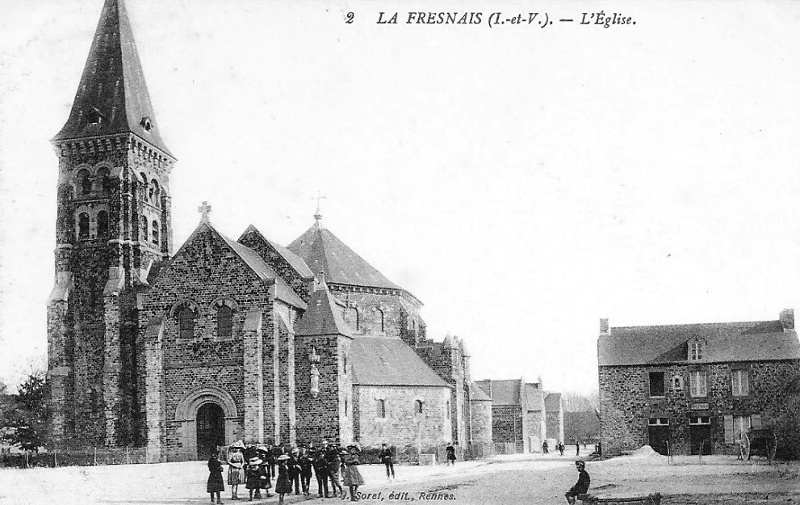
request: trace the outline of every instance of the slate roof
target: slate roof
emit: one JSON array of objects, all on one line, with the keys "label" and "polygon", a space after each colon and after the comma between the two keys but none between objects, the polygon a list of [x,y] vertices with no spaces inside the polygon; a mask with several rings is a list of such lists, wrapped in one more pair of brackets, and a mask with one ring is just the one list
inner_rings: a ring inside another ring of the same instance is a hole
[{"label": "slate roof", "polygon": [[516,406],[520,405],[520,379],[502,380],[488,380],[476,381],[476,383],[492,400],[494,406]]},{"label": "slate roof", "polygon": [[359,336],[353,340],[350,355],[350,359],[353,375],[353,384],[362,385],[393,386],[418,386],[451,387],[441,378],[404,342],[398,338],[376,337]]},{"label": "slate roof", "polygon": [[242,241],[242,238],[249,233],[254,233],[261,239],[274,249],[276,253],[280,255],[301,277],[308,279],[315,277],[314,273],[309,269],[304,260],[281,245],[265,237],[252,223],[242,234],[239,241]]},{"label": "slate roof", "polygon": [[784,331],[780,321],[768,321],[688,324],[677,325],[612,327],[608,335],[601,335],[598,339],[598,364],[602,366],[664,364],[687,362],[687,342],[696,336],[706,340],[704,362],[719,362],[800,359],[800,343],[794,330]]},{"label": "slate roof", "polygon": [[351,332],[348,325],[344,322],[340,308],[336,306],[334,297],[329,291],[324,281],[311,295],[309,301],[307,310],[299,321],[294,324],[295,335],[302,336],[340,335],[351,336]]},{"label": "slate roof", "polygon": [[546,412],[558,412],[561,407],[561,393],[548,393],[545,397],[545,408]]},{"label": "slate roof", "polygon": [[[134,133],[166,154],[171,155],[160,134],[131,29],[129,19],[122,0],[106,0],[103,9],[68,120],[61,130],[52,140],[56,141],[121,133]],[[142,124],[144,118],[148,118],[151,126],[148,131]],[[98,115],[101,119],[99,123],[91,117]]]},{"label": "slate roof", "polygon": [[475,382],[469,384],[470,390],[470,401],[491,401],[491,398],[484,392],[482,388],[478,386]]},{"label": "slate roof", "polygon": [[303,259],[307,265],[315,275],[319,275],[320,271],[324,272],[326,281],[330,283],[393,289],[402,289],[391,281],[346,245],[331,232],[316,223],[286,248]]}]

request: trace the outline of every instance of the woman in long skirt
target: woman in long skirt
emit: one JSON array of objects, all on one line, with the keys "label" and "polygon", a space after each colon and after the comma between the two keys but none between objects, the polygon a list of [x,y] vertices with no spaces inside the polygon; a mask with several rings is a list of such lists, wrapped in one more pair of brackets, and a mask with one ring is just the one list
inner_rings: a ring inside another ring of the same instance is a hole
[{"label": "woman in long skirt", "polygon": [[345,456],[344,461],[345,468],[344,477],[344,485],[349,486],[351,501],[358,501],[357,490],[359,486],[364,484],[364,481],[358,469],[359,462],[358,455],[360,451],[357,446],[352,445],[348,447],[349,453]]},{"label": "woman in long skirt", "polygon": [[232,500],[238,500],[238,484],[243,483],[245,479],[244,458],[242,452],[244,445],[241,441],[237,441],[229,447],[228,467],[228,483],[231,487],[232,494],[231,497]]},{"label": "woman in long skirt", "polygon": [[224,482],[222,476],[223,468],[221,463],[218,458],[219,450],[215,448],[208,462],[209,476],[207,482],[207,491],[210,495],[212,504],[215,502],[214,496],[216,493],[216,504],[222,504],[220,494],[224,489]]}]

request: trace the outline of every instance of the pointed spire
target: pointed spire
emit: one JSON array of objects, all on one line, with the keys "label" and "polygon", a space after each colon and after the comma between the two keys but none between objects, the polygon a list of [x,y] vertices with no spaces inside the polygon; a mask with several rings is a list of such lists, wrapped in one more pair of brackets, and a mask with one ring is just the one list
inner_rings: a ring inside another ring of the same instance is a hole
[{"label": "pointed spire", "polygon": [[317,200],[317,206],[316,211],[314,215],[315,222],[315,226],[318,228],[322,226],[320,222],[322,218],[320,203],[321,200],[326,198],[325,196],[321,196],[319,192],[318,193],[317,197],[313,198]]},{"label": "pointed spire", "polygon": [[170,153],[160,135],[123,0],[106,0],[103,9],[68,120],[62,129],[52,140],[57,141],[123,133],[133,133],[171,157]]}]

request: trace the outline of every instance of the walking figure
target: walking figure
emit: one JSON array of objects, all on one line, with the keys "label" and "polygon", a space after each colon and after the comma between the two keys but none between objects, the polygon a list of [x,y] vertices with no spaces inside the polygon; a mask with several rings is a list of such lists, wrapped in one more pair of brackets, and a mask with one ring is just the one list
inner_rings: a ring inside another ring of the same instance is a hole
[{"label": "walking figure", "polygon": [[450,465],[454,465],[456,460],[455,449],[452,443],[450,443],[446,448],[446,454],[447,464]]}]

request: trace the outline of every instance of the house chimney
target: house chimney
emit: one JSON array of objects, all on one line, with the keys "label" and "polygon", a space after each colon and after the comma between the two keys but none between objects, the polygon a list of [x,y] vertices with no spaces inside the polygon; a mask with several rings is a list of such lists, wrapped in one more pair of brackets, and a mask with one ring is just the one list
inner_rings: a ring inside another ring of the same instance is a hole
[{"label": "house chimney", "polygon": [[790,330],[794,330],[795,326],[794,325],[794,310],[790,308],[789,309],[785,309],[780,312],[779,319],[783,327],[784,331]]},{"label": "house chimney", "polygon": [[609,335],[609,319],[607,318],[601,318],[600,321],[600,335]]}]

